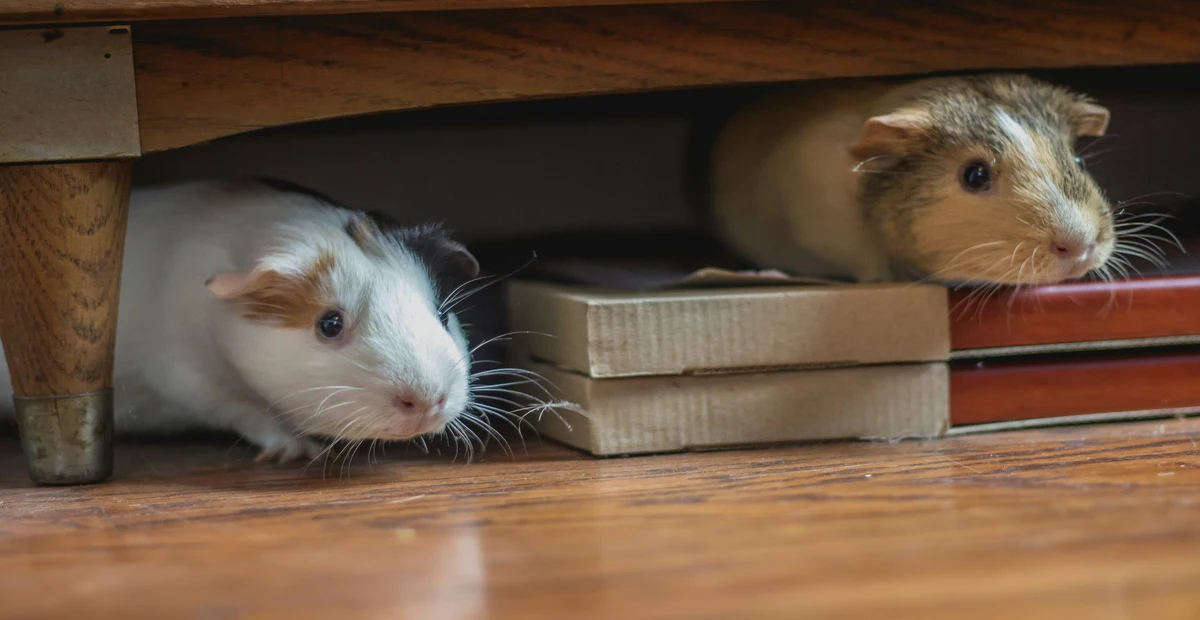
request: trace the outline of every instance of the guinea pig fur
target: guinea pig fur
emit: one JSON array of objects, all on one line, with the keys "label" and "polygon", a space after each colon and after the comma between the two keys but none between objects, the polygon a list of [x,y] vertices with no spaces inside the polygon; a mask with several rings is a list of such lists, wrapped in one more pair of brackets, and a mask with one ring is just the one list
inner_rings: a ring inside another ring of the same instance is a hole
[{"label": "guinea pig fur", "polygon": [[[400,440],[443,431],[469,408],[470,353],[455,313],[445,311],[447,295],[476,276],[479,268],[472,255],[437,226],[402,227],[386,219],[334,205],[318,196],[251,180],[199,182],[133,190],[122,279],[114,378],[117,432],[124,433],[173,433],[191,429],[231,430],[261,449],[259,460],[285,461],[317,457],[323,449],[315,438]],[[0,373],[0,402],[9,403],[12,391],[6,370]]]},{"label": "guinea pig fur", "polygon": [[710,222],[731,248],[758,265],[802,273],[849,277],[864,282],[915,279],[949,282],[1020,284],[1053,283],[1095,272],[1107,275],[1117,236],[1112,207],[1075,153],[1076,138],[1105,134],[1110,112],[1086,97],[1023,75],[994,74],[898,81],[847,81],[805,84],[770,95],[735,114],[716,137],[709,161]]}]

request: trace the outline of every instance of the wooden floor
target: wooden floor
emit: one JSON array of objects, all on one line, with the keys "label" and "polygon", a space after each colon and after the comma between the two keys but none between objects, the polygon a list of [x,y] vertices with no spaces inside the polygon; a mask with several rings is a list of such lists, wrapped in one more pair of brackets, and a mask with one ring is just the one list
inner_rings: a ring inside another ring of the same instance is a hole
[{"label": "wooden floor", "polygon": [[534,446],[514,459],[498,454],[470,466],[443,458],[394,455],[347,470],[254,467],[225,441],[122,446],[115,483],[85,488],[34,489],[27,486],[13,438],[0,440],[0,618],[47,618],[631,618],[1200,618],[1200,420],[1174,421],[1070,428],[893,444],[832,444],[597,461],[553,446]]}]

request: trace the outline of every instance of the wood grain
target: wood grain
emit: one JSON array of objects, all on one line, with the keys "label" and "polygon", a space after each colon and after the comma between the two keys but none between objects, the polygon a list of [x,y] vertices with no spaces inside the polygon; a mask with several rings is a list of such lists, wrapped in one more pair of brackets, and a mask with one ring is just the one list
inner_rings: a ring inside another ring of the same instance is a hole
[{"label": "wood grain", "polygon": [[747,451],[596,460],[554,447],[531,445],[529,454],[466,465],[446,459],[392,456],[373,466],[338,469],[253,468],[226,444],[120,445],[116,477],[110,484],[68,489],[28,489],[11,443],[0,443],[0,614],[14,618],[442,618],[467,619],[882,618],[935,620],[1036,618],[1193,620],[1200,615],[1200,520],[1195,517],[1200,501],[1200,420],[974,436],[925,442],[831,444]]},{"label": "wood grain", "polygon": [[0,30],[0,124],[0,163],[14,163],[137,157],[141,153],[130,28],[126,26],[52,29]]},{"label": "wood grain", "polygon": [[335,117],[451,104],[823,78],[973,69],[1200,62],[1200,4],[1184,0],[1151,0],[1138,4],[1116,0],[1054,0],[966,4],[944,0],[920,2],[809,0],[802,2],[765,2],[420,13],[364,16],[274,18],[151,23],[135,27],[135,54],[143,150],[148,152],[188,145],[260,128]]},{"label": "wood grain", "polygon": [[610,5],[695,3],[717,1],[729,2],[750,0],[220,0],[65,0],[48,4],[43,0],[0,0],[0,25],[29,24],[48,24],[124,20],[166,20],[284,15],[316,15],[481,9],[526,9],[530,8]]},{"label": "wood grain", "polygon": [[0,333],[16,395],[25,396],[68,395],[102,390],[111,386],[121,267],[132,166],[130,161],[97,162],[0,167]]},{"label": "wood grain", "polygon": [[1186,275],[1154,278],[1142,278],[1113,283],[1083,282],[1046,286],[998,295],[981,304],[972,302],[967,298],[969,291],[951,291],[951,348],[956,351],[1051,344],[1161,338],[1200,335],[1200,276]]},{"label": "wood grain", "polygon": [[1137,412],[1159,410],[1200,409],[1200,352],[1194,351],[1149,353],[1113,353],[1046,360],[992,360],[952,365],[950,384],[951,422],[953,426],[1006,421],[1118,412]]}]

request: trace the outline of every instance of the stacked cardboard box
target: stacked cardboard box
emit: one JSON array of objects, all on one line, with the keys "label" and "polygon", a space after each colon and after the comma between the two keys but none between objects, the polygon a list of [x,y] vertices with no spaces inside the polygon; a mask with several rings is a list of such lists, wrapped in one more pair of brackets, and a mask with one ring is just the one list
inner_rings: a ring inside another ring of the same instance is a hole
[{"label": "stacked cardboard box", "polygon": [[651,282],[641,270],[639,286],[632,284],[634,272],[601,278],[621,285],[515,282],[509,287],[508,304],[511,329],[523,333],[511,349],[518,364],[542,374],[562,398],[579,406],[583,412],[562,409],[539,420],[540,433],[599,455],[649,453],[773,442],[857,438],[937,437],[949,426],[947,293],[944,288],[927,285],[848,286],[706,270],[678,280],[669,275]]},{"label": "stacked cardboard box", "polygon": [[508,287],[509,324],[520,335],[511,350],[515,363],[543,375],[561,398],[577,405],[540,418],[540,433],[598,455],[621,455],[804,440],[930,438],[952,433],[1034,424],[1167,415],[1200,411],[1200,351],[1171,349],[1200,342],[1200,278],[1185,277],[1139,280],[1118,284],[1078,283],[996,296],[986,301],[934,285],[850,285],[784,277],[780,274],[738,274],[710,269],[688,274],[576,264],[559,268],[555,282],[519,281]]}]

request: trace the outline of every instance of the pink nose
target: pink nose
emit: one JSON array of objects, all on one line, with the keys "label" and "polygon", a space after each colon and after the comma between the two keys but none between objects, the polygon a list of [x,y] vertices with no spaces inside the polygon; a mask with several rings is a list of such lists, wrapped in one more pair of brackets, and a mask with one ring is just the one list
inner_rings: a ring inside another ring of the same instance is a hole
[{"label": "pink nose", "polygon": [[1093,255],[1097,247],[1095,242],[1087,243],[1071,240],[1055,239],[1051,244],[1051,250],[1060,260],[1081,262],[1086,260]]},{"label": "pink nose", "polygon": [[405,414],[418,415],[425,415],[435,413],[440,413],[444,408],[448,398],[443,394],[438,396],[437,399],[432,401],[421,397],[411,392],[398,392],[393,396],[392,403],[395,407]]}]

